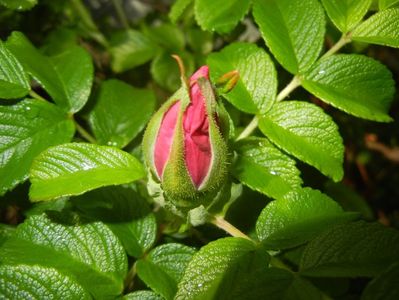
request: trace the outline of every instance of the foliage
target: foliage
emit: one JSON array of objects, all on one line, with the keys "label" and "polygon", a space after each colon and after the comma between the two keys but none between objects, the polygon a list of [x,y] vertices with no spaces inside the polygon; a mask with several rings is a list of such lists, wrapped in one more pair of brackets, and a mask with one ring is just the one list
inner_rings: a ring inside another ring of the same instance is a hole
[{"label": "foliage", "polygon": [[[394,146],[399,142],[390,129],[399,130],[395,85],[399,70],[386,56],[398,58],[399,38],[399,0],[230,0],[208,0],[146,1],[98,1],[99,7],[91,5],[91,1],[0,0],[0,299],[287,299],[398,299],[399,246],[398,217],[371,204],[376,198],[382,201],[389,192],[397,196],[397,168],[367,151],[361,137],[373,127]],[[154,193],[154,183],[146,175],[141,144],[144,129],[157,108],[181,85],[180,75],[189,77],[197,67],[209,65],[211,78],[222,108],[228,112],[229,132],[221,132],[229,143],[229,177],[208,207],[200,206],[177,216],[159,193]],[[370,191],[366,168],[380,170],[374,194],[365,200],[349,186]],[[232,91],[217,83],[222,75],[237,70],[239,77]],[[393,161],[399,161],[393,150],[371,138],[365,141]],[[181,73],[171,54],[178,55],[184,63],[186,74]]]}]

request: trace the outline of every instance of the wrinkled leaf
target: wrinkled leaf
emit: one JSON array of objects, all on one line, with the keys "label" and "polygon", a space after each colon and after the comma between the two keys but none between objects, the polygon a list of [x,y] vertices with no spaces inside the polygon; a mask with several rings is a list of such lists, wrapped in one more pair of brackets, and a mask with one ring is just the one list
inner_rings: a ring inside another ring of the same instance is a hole
[{"label": "wrinkled leaf", "polygon": [[164,298],[151,291],[143,290],[139,291],[135,291],[135,292],[124,295],[122,299],[125,300],[163,300]]},{"label": "wrinkled leaf", "polygon": [[121,148],[125,146],[131,141],[142,131],[149,120],[155,108],[155,96],[152,91],[145,89],[139,89],[131,86],[121,81],[113,79],[102,82],[95,106],[89,116],[89,121],[92,129],[97,140],[100,144],[112,145]]},{"label": "wrinkled leaf", "polygon": [[361,300],[394,300],[399,299],[399,288],[397,282],[399,275],[399,262],[396,262],[378,276],[371,281],[366,287],[362,295]]},{"label": "wrinkled leaf", "polygon": [[54,269],[40,266],[16,265],[17,266],[7,265],[0,265],[0,299],[63,299],[67,300],[82,299],[91,299],[90,294],[86,291],[72,278]]},{"label": "wrinkled leaf", "polygon": [[6,48],[0,39],[0,66],[1,64],[0,73],[0,98],[6,99],[19,98],[25,96],[29,92],[30,88],[28,78],[24,70],[21,65],[12,53]]},{"label": "wrinkled leaf", "polygon": [[280,64],[291,73],[295,74],[306,71],[316,60],[319,55],[323,45],[325,29],[325,19],[323,9],[320,3],[316,0],[254,0],[253,14],[256,22],[259,26],[262,35],[267,45]]},{"label": "wrinkled leaf", "polygon": [[379,9],[381,10],[386,9],[395,5],[399,4],[399,0],[379,0]]},{"label": "wrinkled leaf", "polygon": [[271,144],[267,139],[261,138],[252,138],[243,140],[238,146],[237,151],[237,158],[233,166],[234,170],[233,174],[244,184],[251,188],[267,195],[273,198],[278,199],[288,192],[299,187],[302,183],[299,170],[295,167],[295,161],[283,153]]},{"label": "wrinkled leaf", "polygon": [[0,0],[0,5],[2,5],[10,9],[15,10],[28,10],[32,8],[37,4],[37,0]]},{"label": "wrinkled leaf", "polygon": [[4,243],[0,249],[0,261],[5,264],[18,266],[22,264],[34,266],[51,267],[64,274],[73,276],[80,285],[98,299],[117,295],[123,291],[123,280],[127,271],[127,261],[125,253],[119,241],[111,231],[104,224],[97,222],[82,224],[71,224],[69,220],[56,218],[51,219],[44,215],[33,216],[19,226],[14,235]]},{"label": "wrinkled leaf", "polygon": [[230,102],[239,109],[248,113],[264,113],[271,108],[276,97],[277,87],[277,74],[273,63],[267,53],[262,49],[253,44],[245,43],[233,43],[217,53],[212,54],[208,57],[207,62],[210,68],[211,77],[214,82],[225,73],[236,70],[238,71],[240,78],[235,87],[228,93],[223,96]]},{"label": "wrinkled leaf", "polygon": [[334,225],[352,220],[359,215],[356,213],[345,213],[339,205],[327,196],[316,190],[307,188],[298,190],[285,195],[282,199],[270,202],[262,212],[257,221],[256,228],[258,238],[268,247],[275,249],[279,249],[293,247],[308,241],[328,228]]},{"label": "wrinkled leaf", "polygon": [[145,176],[143,167],[138,160],[129,154],[116,148],[85,143],[70,143],[50,148],[42,153],[33,161],[30,173],[31,186],[29,194],[32,201],[49,200],[63,196],[74,195],[78,195],[90,190],[103,186],[127,183],[140,179]]},{"label": "wrinkled leaf", "polygon": [[394,83],[390,71],[383,65],[377,61],[362,55],[342,55],[334,55],[320,61],[310,70],[305,74],[302,83],[303,87],[324,101],[346,112],[355,116],[367,119],[384,122],[392,120],[387,114],[394,94]]},{"label": "wrinkled leaf", "polygon": [[335,25],[341,32],[345,33],[349,31],[361,21],[364,16],[367,12],[373,0],[321,0],[326,10],[328,15]]},{"label": "wrinkled leaf", "polygon": [[375,14],[361,24],[353,31],[352,36],[352,40],[375,44],[399,48],[399,8],[391,8],[386,10],[381,11]]},{"label": "wrinkled leaf", "polygon": [[358,276],[371,277],[378,274],[387,268],[392,262],[397,260],[399,251],[399,231],[384,226],[378,223],[367,223],[362,221],[340,225],[330,229],[319,236],[308,244],[303,253],[300,265],[300,270],[302,274],[309,276],[334,277],[354,277]]},{"label": "wrinkled leaf", "polygon": [[34,158],[44,150],[51,146],[67,142],[73,137],[74,131],[74,126],[72,121],[68,119],[67,115],[54,105],[43,101],[27,99],[12,105],[4,105],[0,106],[0,138],[2,142],[0,146],[0,195],[13,188],[19,183],[27,179],[30,167]]},{"label": "wrinkled leaf", "polygon": [[343,175],[343,153],[344,149],[341,136],[336,125],[330,117],[320,108],[313,104],[296,101],[288,101],[275,104],[269,112],[260,119],[259,126],[262,132],[275,144],[284,150],[318,169],[324,174],[334,179],[334,181],[340,181]]}]

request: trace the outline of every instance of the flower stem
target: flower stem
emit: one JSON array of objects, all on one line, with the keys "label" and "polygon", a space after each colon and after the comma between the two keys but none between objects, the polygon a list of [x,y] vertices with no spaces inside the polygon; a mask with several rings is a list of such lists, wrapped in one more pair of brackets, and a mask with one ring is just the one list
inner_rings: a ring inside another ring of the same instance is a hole
[{"label": "flower stem", "polygon": [[213,216],[210,220],[211,223],[215,225],[219,228],[222,229],[234,237],[239,237],[247,239],[252,241],[252,239],[245,234],[230,223],[220,216]]},{"label": "flower stem", "polygon": [[81,126],[77,121],[73,119],[75,126],[80,135],[89,142],[95,144],[97,143],[96,139]]},{"label": "flower stem", "polygon": [[48,102],[47,101],[47,100],[38,94],[33,90],[32,89],[29,91],[29,95],[33,98],[39,100]]}]

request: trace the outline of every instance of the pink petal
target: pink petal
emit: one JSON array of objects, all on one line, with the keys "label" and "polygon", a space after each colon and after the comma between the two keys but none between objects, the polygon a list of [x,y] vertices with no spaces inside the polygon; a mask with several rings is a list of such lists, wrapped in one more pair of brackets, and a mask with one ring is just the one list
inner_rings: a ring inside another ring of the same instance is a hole
[{"label": "pink petal", "polygon": [[194,184],[199,187],[208,173],[212,157],[211,148],[209,137],[209,122],[205,106],[205,100],[196,81],[199,77],[204,77],[209,80],[209,68],[206,66],[202,66],[190,79],[190,98],[191,102],[185,112],[183,118],[185,150],[185,159],[188,170]]},{"label": "pink petal", "polygon": [[157,138],[155,144],[154,155],[155,165],[159,178],[162,178],[163,172],[170,153],[171,148],[175,129],[180,108],[180,100],[171,106],[165,114],[161,123]]}]

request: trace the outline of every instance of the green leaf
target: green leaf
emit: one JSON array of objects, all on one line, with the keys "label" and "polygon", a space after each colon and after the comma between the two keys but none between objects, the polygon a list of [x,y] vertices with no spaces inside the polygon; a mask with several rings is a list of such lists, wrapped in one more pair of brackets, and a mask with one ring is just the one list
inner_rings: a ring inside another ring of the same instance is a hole
[{"label": "green leaf", "polygon": [[145,89],[139,89],[131,86],[121,81],[114,79],[102,81],[95,105],[89,116],[89,120],[90,124],[98,143],[110,145],[122,148],[135,138],[144,128],[154,111],[156,98],[152,91]]},{"label": "green leaf", "polygon": [[0,267],[0,299],[63,299],[67,300],[80,299],[92,299],[89,293],[82,288],[74,279],[52,268],[48,268],[39,266],[17,265],[18,266],[2,265]]},{"label": "green leaf", "polygon": [[274,65],[267,53],[262,49],[253,44],[245,43],[233,43],[217,53],[212,54],[208,57],[207,62],[211,71],[211,77],[214,82],[225,73],[235,70],[239,72],[240,78],[233,90],[223,96],[230,102],[239,109],[248,113],[264,113],[271,108],[276,97],[277,87],[277,77]]},{"label": "green leaf", "polygon": [[392,120],[387,114],[391,102],[394,94],[394,83],[390,71],[381,63],[365,56],[359,55],[334,55],[321,60],[310,70],[304,76],[302,83],[303,87],[324,101],[346,112],[355,116],[367,119],[384,122]]},{"label": "green leaf", "polygon": [[325,295],[311,283],[307,280],[299,276],[294,276],[294,277],[293,281],[291,285],[287,290],[285,295],[284,300],[324,300],[326,299]]},{"label": "green leaf", "polygon": [[392,265],[386,270],[377,277],[372,280],[367,286],[364,291],[361,298],[363,300],[394,300],[399,299],[399,288],[397,282],[399,275],[399,262],[397,262]]},{"label": "green leaf", "polygon": [[66,52],[52,58],[47,57],[41,54],[21,32],[13,32],[7,41],[6,45],[9,50],[14,54],[24,67],[26,71],[32,75],[49,94],[56,103],[58,105],[66,111],[74,113],[81,109],[88,99],[91,89],[93,74],[93,67],[90,55],[84,50],[76,46],[71,48]]},{"label": "green leaf", "polygon": [[375,14],[355,28],[352,34],[352,40],[363,42],[399,48],[399,8],[391,8],[379,12]]},{"label": "green leaf", "polygon": [[283,153],[271,144],[267,139],[261,138],[250,138],[242,141],[236,150],[238,155],[233,166],[234,171],[233,174],[244,184],[253,189],[265,194],[270,197],[278,199],[288,192],[301,186],[302,182],[299,171],[295,165],[295,161]]},{"label": "green leaf", "polygon": [[128,183],[143,178],[145,175],[143,167],[138,160],[129,154],[116,148],[84,143],[70,143],[51,148],[41,153],[33,162],[30,173],[31,186],[29,194],[32,201],[49,200],[63,196],[78,195],[90,190],[109,185],[114,185]]},{"label": "green leaf", "polygon": [[123,31],[117,32],[111,36],[109,50],[111,57],[111,66],[113,71],[117,73],[123,72],[145,63],[153,58],[156,53],[156,47],[149,38],[140,32],[135,30],[127,30]]},{"label": "green leaf", "polygon": [[169,13],[169,17],[173,23],[176,23],[181,16],[189,5],[194,1],[192,0],[176,0],[171,8]]},{"label": "green leaf", "polygon": [[378,223],[367,223],[363,221],[356,222],[337,226],[325,232],[309,243],[303,253],[300,265],[300,270],[303,275],[311,276],[332,277],[354,277],[358,276],[371,277],[377,275],[398,259],[399,241],[399,231],[385,227]]},{"label": "green leaf", "polygon": [[259,120],[259,127],[264,134],[275,144],[284,150],[318,169],[324,174],[331,177],[336,181],[342,180],[343,172],[343,157],[344,147],[336,125],[331,118],[320,108],[313,104],[297,101],[277,102],[270,111]]},{"label": "green leaf", "polygon": [[163,300],[164,298],[151,291],[143,290],[139,291],[135,291],[135,292],[124,295],[122,299],[125,300]]},{"label": "green leaf", "polygon": [[67,115],[52,104],[43,101],[27,99],[12,105],[4,105],[0,106],[0,138],[2,142],[0,146],[0,195],[13,188],[19,183],[27,179],[30,167],[34,158],[41,152],[51,146],[70,141],[74,133],[74,126],[72,121],[68,119]]},{"label": "green leaf", "polygon": [[395,5],[398,5],[399,4],[399,0],[379,0],[379,9],[382,10],[386,9]]},{"label": "green leaf", "polygon": [[177,290],[177,283],[181,280],[184,271],[195,252],[193,248],[183,245],[174,243],[170,243],[159,246],[151,251],[145,259],[139,260],[136,264],[137,273],[141,280],[154,291],[163,296],[166,300],[173,299]]},{"label": "green leaf", "polygon": [[15,231],[15,228],[16,227],[5,224],[0,223],[0,246],[9,238],[12,236]]},{"label": "green leaf", "polygon": [[[172,57],[170,52],[165,51],[161,51],[152,61],[150,70],[152,76],[157,83],[162,87],[172,92],[178,89],[181,85],[181,80],[179,68],[176,62]],[[193,74],[195,65],[194,59],[190,53],[186,52],[178,52],[178,54],[181,58],[184,64],[186,71],[186,75]]]},{"label": "green leaf", "polygon": [[360,22],[367,12],[373,0],[321,0],[326,10],[328,15],[335,25],[341,32],[346,33],[352,29]]},{"label": "green leaf", "polygon": [[292,274],[282,269],[267,268],[268,264],[269,258],[265,250],[261,248],[251,241],[240,238],[223,238],[212,242],[202,248],[196,253],[186,269],[183,277],[178,286],[179,287],[175,300],[210,299],[226,300],[243,299],[243,294],[247,300],[256,299],[281,299],[287,288],[292,282]]},{"label": "green leaf", "polygon": [[80,111],[86,103],[90,95],[93,79],[94,72],[92,60],[89,54],[84,49],[77,46],[72,46],[68,50],[50,58],[55,71],[58,75],[61,82],[68,101],[68,110],[73,113]]},{"label": "green leaf", "polygon": [[228,1],[220,0],[195,0],[195,16],[198,23],[203,30],[211,31],[215,31],[222,34],[227,33],[233,30],[240,20],[242,20],[248,11],[250,6],[250,0],[232,0]]},{"label": "green leaf", "polygon": [[21,65],[11,52],[6,48],[0,39],[0,62],[1,66],[0,73],[0,98],[6,99],[19,98],[25,96],[29,92],[30,88],[28,78],[23,69]]},{"label": "green leaf", "polygon": [[269,203],[262,212],[257,221],[256,230],[259,240],[261,240],[267,248],[278,249],[288,248],[296,246],[308,241],[328,228],[334,225],[352,220],[359,215],[356,213],[345,213],[337,203],[327,196],[318,191],[308,188],[304,188],[288,193],[281,199]]},{"label": "green leaf", "polygon": [[97,299],[102,299],[120,294],[123,288],[123,281],[127,271],[127,260],[124,250],[115,235],[103,223],[95,222],[80,224],[74,224],[65,219],[50,218],[43,214],[39,216],[32,216],[18,227],[13,237],[6,241],[0,249],[0,260],[3,264],[12,265],[34,265],[54,268],[61,273],[70,276]]},{"label": "green leaf", "polygon": [[271,51],[282,66],[290,72],[294,74],[306,71],[317,59],[323,46],[325,29],[325,19],[323,9],[319,2],[315,0],[254,0],[253,14],[256,22],[259,26],[262,35]]},{"label": "green leaf", "polygon": [[183,50],[185,46],[185,37],[183,32],[176,26],[167,23],[163,23],[156,26],[148,27],[144,27],[144,33],[156,44],[160,45],[162,48],[171,50],[172,51],[176,51]]},{"label": "green leaf", "polygon": [[129,255],[139,258],[143,256],[154,244],[156,237],[157,226],[155,217],[146,201],[137,193],[131,189],[119,186],[107,187],[94,190],[77,197],[72,198],[71,200],[81,213],[88,218],[105,222],[108,226],[120,240],[125,249]]},{"label": "green leaf", "polygon": [[37,0],[0,0],[0,5],[2,5],[10,9],[15,10],[28,10],[32,8],[37,4]]}]

